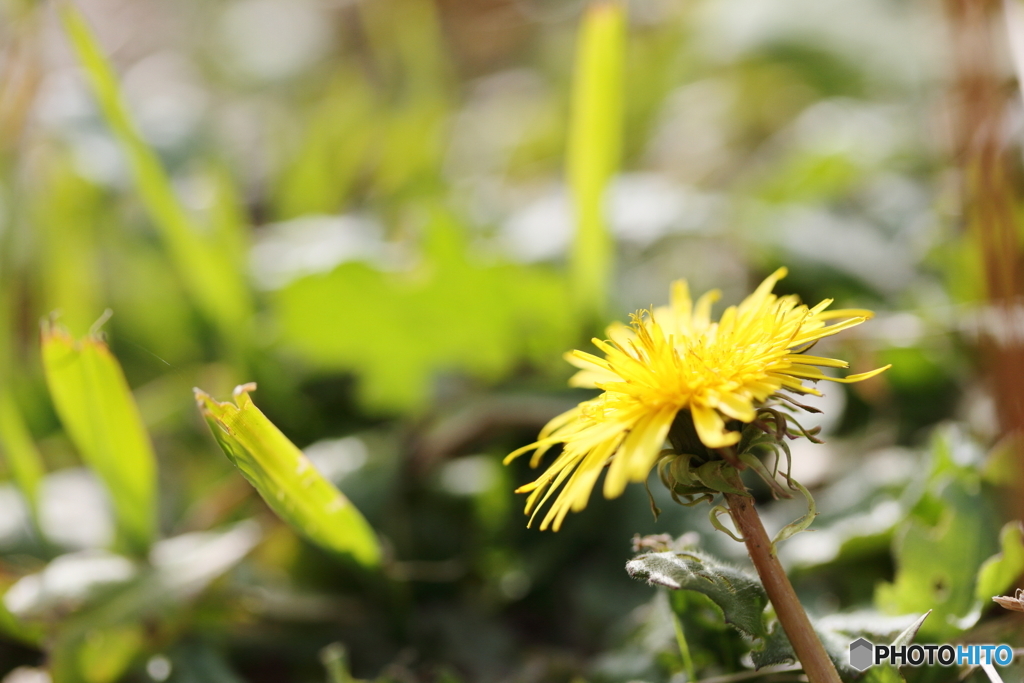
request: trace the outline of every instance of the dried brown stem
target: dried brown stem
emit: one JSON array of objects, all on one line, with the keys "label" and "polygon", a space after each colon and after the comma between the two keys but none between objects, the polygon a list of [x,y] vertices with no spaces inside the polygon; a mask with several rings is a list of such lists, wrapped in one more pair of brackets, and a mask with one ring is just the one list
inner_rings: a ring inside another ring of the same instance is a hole
[{"label": "dried brown stem", "polygon": [[747,549],[779,621],[811,683],[841,683],[836,669],[815,632],[783,568],[776,555],[751,498],[747,496],[726,493],[725,497],[732,517],[745,542]]}]

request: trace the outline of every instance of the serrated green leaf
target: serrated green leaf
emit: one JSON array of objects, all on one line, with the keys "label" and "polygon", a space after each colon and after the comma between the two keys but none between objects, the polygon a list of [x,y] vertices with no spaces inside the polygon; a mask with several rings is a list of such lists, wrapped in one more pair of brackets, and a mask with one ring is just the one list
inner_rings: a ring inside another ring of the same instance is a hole
[{"label": "serrated green leaf", "polygon": [[607,188],[619,162],[623,122],[623,87],[626,35],[626,13],[624,4],[615,0],[604,0],[593,4],[586,11],[578,39],[566,156],[567,174],[576,215],[576,232],[570,259],[571,282],[574,296],[583,314],[599,316],[603,315],[613,254],[612,240],[605,216],[605,197]]},{"label": "serrated green leaf", "polygon": [[756,670],[769,666],[786,663],[795,663],[797,660],[787,636],[779,624],[776,624],[771,633],[764,641],[764,646],[751,652],[751,658]]},{"label": "serrated green leaf", "polygon": [[328,550],[352,557],[364,566],[373,567],[381,562],[381,550],[373,530],[360,513],[342,493],[323,477],[296,446],[252,403],[248,392],[254,389],[254,384],[237,387],[234,393],[235,403],[216,401],[200,390],[195,390],[197,403],[215,438],[227,456],[279,517],[307,538]]},{"label": "serrated green leaf", "polygon": [[1000,595],[1013,584],[1014,580],[1024,572],[1024,528],[1018,520],[1005,524],[1000,533],[1001,552],[984,561],[978,573],[975,595],[976,599],[987,606],[993,596]]},{"label": "serrated green leaf", "polygon": [[[825,628],[819,623],[812,621],[812,625],[816,634],[840,676],[845,681],[850,681],[858,677],[860,673],[849,664],[848,657],[849,644],[853,638],[844,633]],[[751,658],[757,669],[771,665],[798,661],[786,634],[780,625],[776,624],[769,638],[765,640],[764,646],[751,652]]]},{"label": "serrated green leaf", "polygon": [[58,414],[68,434],[85,461],[100,476],[112,500],[120,542],[128,550],[139,553],[147,548],[155,535],[157,502],[156,461],[152,446],[131,392],[120,366],[105,343],[96,336],[88,336],[76,342],[62,327],[47,325],[42,333],[42,358],[47,384]]},{"label": "serrated green leaf", "polygon": [[84,18],[71,3],[60,6],[63,25],[78,59],[84,70],[103,115],[127,160],[142,202],[165,244],[181,279],[198,308],[216,325],[225,338],[239,344],[249,319],[252,307],[247,287],[239,269],[233,267],[231,253],[222,245],[204,238],[201,230],[175,194],[171,182],[158,157],[142,138],[123,101],[116,75]]},{"label": "serrated green leaf", "polygon": [[706,595],[720,608],[726,621],[742,632],[754,638],[767,639],[769,635],[764,619],[764,611],[769,601],[762,586],[756,578],[737,568],[720,562],[716,559],[698,551],[653,553],[641,555],[627,563],[626,568],[631,577],[676,590],[692,590]]}]

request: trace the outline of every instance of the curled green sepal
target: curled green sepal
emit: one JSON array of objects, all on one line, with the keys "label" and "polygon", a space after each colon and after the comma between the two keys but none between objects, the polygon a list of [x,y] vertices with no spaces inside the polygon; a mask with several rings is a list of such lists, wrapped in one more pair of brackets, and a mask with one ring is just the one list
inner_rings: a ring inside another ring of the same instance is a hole
[{"label": "curled green sepal", "polygon": [[732,465],[722,460],[714,460],[703,464],[696,468],[695,473],[696,477],[708,488],[715,491],[725,493],[731,493],[748,496],[746,488],[740,479],[738,470]]},{"label": "curled green sepal", "polygon": [[761,461],[758,457],[751,453],[743,453],[738,456],[741,462],[745,464],[752,469],[773,492],[776,497],[791,498],[792,494],[777,481],[774,475]]},{"label": "curled green sepal", "polygon": [[709,515],[710,523],[718,530],[726,534],[738,542],[744,542],[744,538],[737,535],[720,521],[719,516],[724,513],[729,514],[729,509],[722,505],[718,505],[711,508]]},{"label": "curled green sepal", "polygon": [[804,486],[794,479],[788,477],[788,484],[802,493],[807,501],[808,505],[808,510],[806,514],[797,520],[787,525],[780,530],[772,542],[772,549],[774,553],[776,544],[791,537],[796,534],[807,529],[812,524],[818,513],[816,509],[816,505],[813,497],[808,490]]},{"label": "curled green sepal", "polygon": [[697,456],[685,453],[677,455],[671,452],[663,452],[663,456],[658,465],[658,475],[664,486],[668,489],[673,500],[680,505],[691,507],[703,502],[711,502],[716,492],[706,487],[699,479],[695,477],[690,467],[690,461]]}]

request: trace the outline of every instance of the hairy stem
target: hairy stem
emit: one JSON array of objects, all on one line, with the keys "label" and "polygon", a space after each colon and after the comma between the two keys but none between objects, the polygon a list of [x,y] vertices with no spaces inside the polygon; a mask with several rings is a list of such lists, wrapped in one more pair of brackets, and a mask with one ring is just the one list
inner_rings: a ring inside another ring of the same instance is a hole
[{"label": "hairy stem", "polygon": [[779,621],[811,683],[840,683],[839,675],[813,628],[797,596],[776,555],[751,498],[747,496],[726,493],[725,497],[732,517],[743,538],[751,558]]}]

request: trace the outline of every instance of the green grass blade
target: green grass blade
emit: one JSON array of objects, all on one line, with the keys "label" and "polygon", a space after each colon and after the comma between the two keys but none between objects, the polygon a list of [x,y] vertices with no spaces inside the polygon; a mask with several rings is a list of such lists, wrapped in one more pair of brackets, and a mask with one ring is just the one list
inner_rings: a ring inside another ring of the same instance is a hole
[{"label": "green grass blade", "polygon": [[571,282],[578,309],[585,317],[602,317],[605,308],[613,257],[613,245],[605,216],[605,196],[608,185],[619,164],[623,121],[623,84],[626,19],[624,5],[615,0],[605,0],[591,5],[585,15],[578,40],[566,158],[568,180],[573,198],[576,221],[576,232],[570,259]]},{"label": "green grass blade", "polygon": [[67,432],[84,459],[106,485],[114,508],[120,543],[128,550],[138,553],[146,550],[155,535],[157,498],[155,454],[121,367],[104,342],[93,335],[76,341],[63,328],[48,326],[43,329],[42,357],[47,384],[57,412]]},{"label": "green grass blade", "polygon": [[24,496],[33,518],[37,519],[37,499],[39,484],[45,472],[41,456],[25,424],[21,413],[7,387],[2,387],[0,391],[0,440],[12,477]]},{"label": "green grass blade", "polygon": [[187,289],[197,306],[220,330],[223,335],[234,342],[240,342],[251,311],[249,293],[240,271],[233,264],[230,255],[219,249],[215,241],[205,239],[193,219],[176,196],[169,178],[157,156],[141,137],[123,101],[115,73],[81,14],[71,4],[64,4],[61,9],[63,24],[94,93],[104,117],[127,160],[144,206],[156,226]]},{"label": "green grass blade", "polygon": [[103,284],[97,256],[99,228],[108,217],[104,215],[103,190],[74,171],[71,160],[61,155],[53,159],[45,158],[39,163],[42,186],[32,197],[30,216],[34,226],[39,250],[36,263],[42,287],[44,311],[61,311],[61,322],[74,334],[83,335],[103,311]]},{"label": "green grass blade", "polygon": [[216,439],[227,456],[279,517],[310,540],[330,551],[351,556],[362,565],[370,567],[380,564],[381,551],[374,531],[353,504],[317,471],[304,455],[251,401],[248,392],[254,389],[256,385],[248,384],[236,388],[234,394],[236,403],[216,401],[200,390],[195,390],[196,400]]}]

